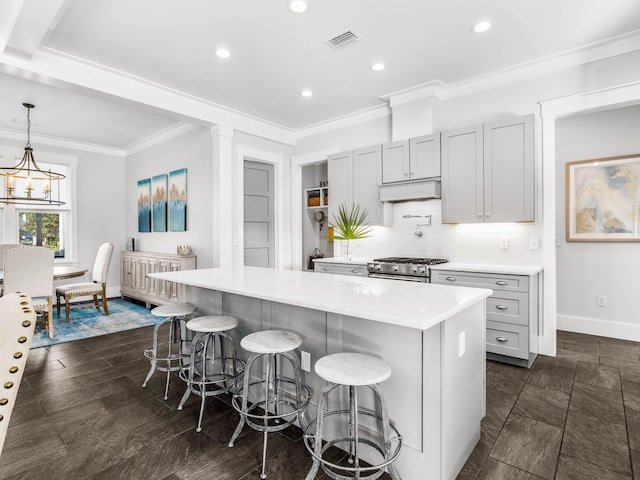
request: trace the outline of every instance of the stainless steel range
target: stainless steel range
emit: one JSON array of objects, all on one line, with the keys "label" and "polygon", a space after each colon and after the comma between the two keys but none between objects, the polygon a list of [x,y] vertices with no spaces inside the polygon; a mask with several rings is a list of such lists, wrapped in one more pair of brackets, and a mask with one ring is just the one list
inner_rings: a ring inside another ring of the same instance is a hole
[{"label": "stainless steel range", "polygon": [[430,270],[429,266],[448,262],[448,259],[426,258],[396,257],[389,257],[375,259],[367,264],[369,277],[384,278],[409,281],[422,282],[426,283],[430,282]]}]

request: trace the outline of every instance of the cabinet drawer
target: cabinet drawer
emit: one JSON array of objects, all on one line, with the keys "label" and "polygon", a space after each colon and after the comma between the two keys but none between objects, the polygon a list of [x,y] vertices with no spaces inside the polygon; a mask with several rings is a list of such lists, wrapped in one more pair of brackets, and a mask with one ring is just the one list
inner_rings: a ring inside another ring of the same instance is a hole
[{"label": "cabinet drawer", "polygon": [[486,340],[486,349],[488,352],[524,359],[529,359],[529,342],[528,327],[523,326],[491,321],[487,321]]},{"label": "cabinet drawer", "polygon": [[501,290],[525,292],[529,292],[529,277],[520,275],[508,275],[468,272],[451,271],[441,270],[431,270],[432,283],[449,284],[461,286],[486,288],[496,290]]},{"label": "cabinet drawer", "polygon": [[368,276],[368,271],[366,265],[340,264],[331,264],[319,262],[315,262],[314,267],[314,271],[324,273],[344,275],[364,276]]},{"label": "cabinet drawer", "polygon": [[486,304],[487,320],[489,320],[528,326],[529,322],[529,302],[527,293],[495,290],[493,295],[487,298]]}]

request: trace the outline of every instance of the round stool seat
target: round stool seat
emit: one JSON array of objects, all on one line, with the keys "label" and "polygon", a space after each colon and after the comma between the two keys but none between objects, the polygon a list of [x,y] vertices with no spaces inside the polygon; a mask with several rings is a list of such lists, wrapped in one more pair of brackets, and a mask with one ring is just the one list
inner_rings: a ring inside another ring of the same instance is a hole
[{"label": "round stool seat", "polygon": [[169,304],[156,307],[150,311],[153,316],[163,317],[186,316],[194,313],[197,309],[196,305],[188,304]]},{"label": "round stool seat", "polygon": [[250,352],[264,354],[271,354],[288,352],[296,349],[303,344],[301,338],[296,334],[288,331],[274,330],[265,330],[256,332],[245,336],[241,341],[242,348]]},{"label": "round stool seat", "polygon": [[362,386],[377,384],[387,379],[391,376],[391,369],[388,363],[377,357],[371,355],[358,353],[338,353],[325,356],[319,359],[315,364],[315,372],[326,381],[331,383],[343,385]]},{"label": "round stool seat", "polygon": [[204,316],[195,318],[188,321],[186,325],[187,329],[193,332],[202,333],[211,333],[227,331],[233,329],[238,325],[238,321],[235,317],[227,316],[212,315],[210,316]]}]

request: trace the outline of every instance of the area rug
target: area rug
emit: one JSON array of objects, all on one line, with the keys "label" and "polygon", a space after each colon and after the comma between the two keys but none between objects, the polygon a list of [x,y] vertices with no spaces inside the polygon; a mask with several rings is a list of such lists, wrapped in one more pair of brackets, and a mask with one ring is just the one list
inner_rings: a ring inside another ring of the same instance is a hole
[{"label": "area rug", "polygon": [[61,319],[57,317],[55,305],[53,310],[54,332],[54,339],[49,339],[47,328],[38,327],[35,331],[31,349],[93,337],[133,329],[156,324],[155,319],[145,307],[120,299],[108,299],[109,316],[97,312],[95,308],[89,308],[78,310],[71,310],[70,321],[66,322],[64,318],[64,310],[61,309]]}]

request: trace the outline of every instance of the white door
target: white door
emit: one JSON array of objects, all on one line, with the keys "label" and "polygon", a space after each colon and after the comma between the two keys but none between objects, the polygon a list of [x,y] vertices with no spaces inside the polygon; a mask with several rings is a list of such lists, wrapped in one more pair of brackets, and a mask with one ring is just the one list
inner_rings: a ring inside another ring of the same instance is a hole
[{"label": "white door", "polygon": [[274,220],[274,165],[252,161],[244,161],[244,265],[273,268],[275,264]]}]

